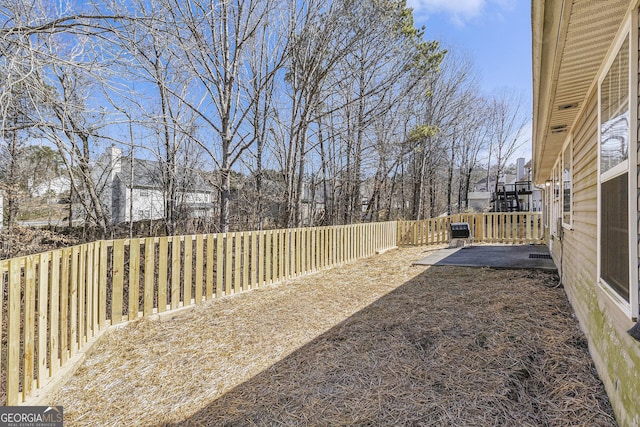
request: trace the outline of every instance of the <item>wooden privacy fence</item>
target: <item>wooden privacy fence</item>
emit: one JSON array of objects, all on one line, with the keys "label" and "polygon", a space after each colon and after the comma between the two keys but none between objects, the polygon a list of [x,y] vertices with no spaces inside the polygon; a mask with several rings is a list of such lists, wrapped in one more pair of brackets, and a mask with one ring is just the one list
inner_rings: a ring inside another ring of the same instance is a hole
[{"label": "wooden privacy fence", "polygon": [[1,315],[0,400],[6,405],[16,405],[22,403],[63,369],[107,327],[126,321],[191,305],[338,265],[396,246],[398,225],[394,222],[342,226],[119,240],[101,241],[29,256],[0,261],[0,293],[3,297]]},{"label": "wooden privacy fence", "polygon": [[421,221],[405,221],[324,227],[100,241],[23,257],[0,261],[0,293],[3,297],[0,318],[2,346],[0,354],[0,401],[6,405],[20,405],[73,362],[107,327],[127,321],[188,306],[342,264],[400,244],[421,245],[449,243],[450,222],[468,222],[474,242],[493,243],[537,243],[543,241],[540,213],[497,213],[493,214],[462,214]]},{"label": "wooden privacy fence", "polygon": [[450,223],[465,222],[469,224],[471,236],[474,242],[479,243],[521,244],[528,243],[543,243],[543,230],[540,212],[512,213],[459,214],[417,221],[398,221],[398,245],[421,245],[442,244],[450,242]]}]

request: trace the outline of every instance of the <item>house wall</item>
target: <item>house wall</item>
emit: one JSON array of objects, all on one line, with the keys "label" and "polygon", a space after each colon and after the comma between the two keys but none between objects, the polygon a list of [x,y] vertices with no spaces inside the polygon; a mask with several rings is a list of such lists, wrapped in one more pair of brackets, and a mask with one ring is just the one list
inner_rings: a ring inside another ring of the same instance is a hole
[{"label": "house wall", "polygon": [[573,225],[571,229],[562,227],[563,235],[559,232],[550,236],[553,257],[561,275],[561,279],[569,299],[582,328],[588,339],[590,351],[599,374],[605,386],[621,426],[640,426],[640,407],[638,400],[640,393],[640,344],[626,333],[634,324],[598,284],[597,275],[597,119],[597,89],[589,96],[574,128],[573,157]]},{"label": "house wall", "polygon": [[[164,204],[162,191],[158,190],[134,188],[125,190],[126,195],[122,203],[123,217],[122,222],[129,222],[131,210],[133,213],[133,221],[149,219],[162,219],[164,216]],[[133,196],[133,202],[130,206],[132,194]]]},{"label": "house wall", "polygon": [[206,192],[200,192],[194,191],[192,192],[186,192],[178,194],[179,200],[183,203],[189,204],[206,203],[211,203],[211,194]]},{"label": "house wall", "polygon": [[[164,218],[164,200],[162,190],[138,188],[128,189],[121,185],[120,189],[122,196],[119,203],[118,216],[118,220],[114,223],[129,222],[131,212],[133,212],[133,221],[146,220],[150,219],[155,220]],[[206,204],[211,203],[211,194],[206,192],[189,192],[177,194],[181,203],[193,204],[194,209],[199,204]],[[200,211],[196,211],[194,215],[205,215]],[[133,202],[130,206],[131,200],[131,195],[133,195]]]}]

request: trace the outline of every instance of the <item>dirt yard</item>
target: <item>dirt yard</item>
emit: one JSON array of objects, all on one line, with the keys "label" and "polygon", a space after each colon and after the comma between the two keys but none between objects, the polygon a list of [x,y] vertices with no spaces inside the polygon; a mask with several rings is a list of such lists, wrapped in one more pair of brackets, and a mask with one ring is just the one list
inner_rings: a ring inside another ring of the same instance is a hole
[{"label": "dirt yard", "polygon": [[611,408],[588,353],[587,344],[555,275],[539,271],[478,269],[455,267],[411,267],[411,262],[426,256],[425,249],[407,247],[334,269],[204,304],[195,309],[161,321],[139,321],[106,335],[77,373],[48,403],[64,406],[66,426],[196,425],[227,426],[268,425],[386,425],[483,426],[506,425],[531,426],[615,426]]}]

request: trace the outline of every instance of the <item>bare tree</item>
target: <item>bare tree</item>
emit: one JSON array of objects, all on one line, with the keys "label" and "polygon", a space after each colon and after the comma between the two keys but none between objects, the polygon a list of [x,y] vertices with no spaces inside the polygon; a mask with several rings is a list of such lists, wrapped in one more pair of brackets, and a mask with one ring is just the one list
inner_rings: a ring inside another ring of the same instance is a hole
[{"label": "bare tree", "polygon": [[[490,142],[489,146],[487,172],[487,183],[489,186],[491,170],[495,172],[494,191],[497,192],[499,179],[503,172],[507,164],[524,141],[521,134],[524,127],[527,122],[527,118],[523,114],[521,97],[510,91],[502,91],[495,96],[491,101],[489,109],[490,113],[489,122]],[[494,162],[493,168],[490,164]]]},{"label": "bare tree", "polygon": [[[128,54],[125,60],[119,60],[118,70],[132,82],[136,82],[146,90],[136,90],[130,86],[124,86],[116,93],[110,88],[105,88],[113,106],[125,116],[129,124],[134,122],[140,139],[148,139],[146,143],[130,141],[131,146],[138,146],[159,161],[161,175],[158,180],[162,188],[164,229],[168,236],[175,234],[178,226],[180,207],[180,196],[186,189],[180,187],[181,175],[187,166],[179,159],[184,158],[187,142],[193,135],[196,113],[185,101],[191,88],[188,74],[182,68],[184,56],[178,47],[178,41],[172,27],[166,20],[157,18],[169,14],[168,5],[160,0],[112,3],[112,14],[118,14],[130,7],[134,7],[138,15],[146,18],[129,23],[110,22],[111,42]],[[122,104],[128,105],[126,109],[122,109]]]},{"label": "bare tree", "polygon": [[246,123],[252,105],[257,101],[256,97],[244,98],[241,86],[244,79],[244,64],[259,31],[267,23],[267,17],[274,5],[273,0],[242,0],[226,1],[215,4],[202,0],[192,1],[187,3],[175,0],[167,0],[170,23],[178,36],[177,41],[184,59],[184,66],[191,73],[193,89],[198,95],[191,98],[180,98],[198,115],[200,128],[210,130],[200,135],[199,142],[220,172],[220,229],[227,232],[229,224],[229,205],[231,194],[231,178],[232,168],[253,144],[255,135],[248,130]]},{"label": "bare tree", "polygon": [[476,95],[469,94],[468,114],[465,118],[459,153],[460,159],[459,168],[460,174],[458,196],[458,205],[461,209],[468,209],[468,195],[470,191],[471,181],[474,171],[480,166],[480,154],[487,147],[489,130],[487,126],[486,101],[485,99]]}]

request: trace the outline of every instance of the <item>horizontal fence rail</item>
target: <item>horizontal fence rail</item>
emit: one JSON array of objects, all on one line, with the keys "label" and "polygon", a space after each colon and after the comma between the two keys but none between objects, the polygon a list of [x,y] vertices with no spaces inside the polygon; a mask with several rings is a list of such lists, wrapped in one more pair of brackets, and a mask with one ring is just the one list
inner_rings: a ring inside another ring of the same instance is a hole
[{"label": "horizontal fence rail", "polygon": [[507,213],[459,214],[417,221],[398,221],[398,245],[425,245],[444,244],[450,242],[450,223],[465,222],[469,224],[470,236],[473,242],[477,243],[510,244],[543,243],[543,230],[540,212],[519,212],[517,213]]},{"label": "horizontal fence rail", "polygon": [[349,262],[395,246],[397,242],[397,226],[394,222],[342,226],[243,232],[101,241],[14,259],[0,261],[0,291],[3,301],[0,317],[2,348],[0,355],[0,399],[6,406],[24,403],[36,389],[43,387],[102,331],[112,325],[200,303],[207,300],[237,293]]}]

